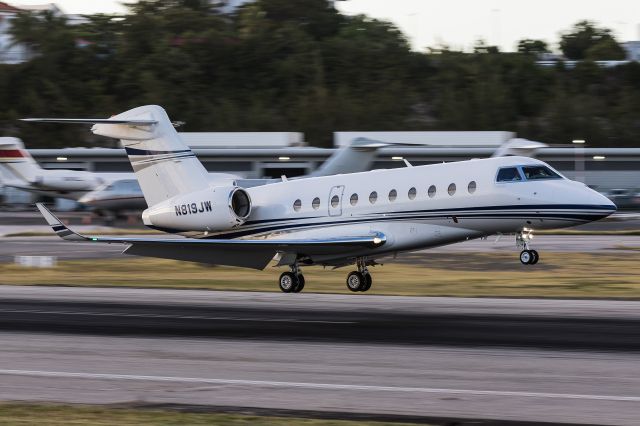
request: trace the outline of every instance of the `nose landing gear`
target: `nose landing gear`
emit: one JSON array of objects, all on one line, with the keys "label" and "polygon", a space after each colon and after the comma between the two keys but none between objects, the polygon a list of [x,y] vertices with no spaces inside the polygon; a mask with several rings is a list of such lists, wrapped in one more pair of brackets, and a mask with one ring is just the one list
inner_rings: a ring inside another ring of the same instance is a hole
[{"label": "nose landing gear", "polygon": [[352,272],[348,274],[346,282],[348,289],[353,292],[364,292],[368,291],[371,287],[372,283],[372,277],[367,268],[366,259],[362,258],[357,258],[356,263],[358,270]]},{"label": "nose landing gear", "polygon": [[529,248],[529,243],[533,237],[533,230],[526,228],[516,234],[516,243],[517,247],[522,249],[520,256],[520,260],[522,264],[529,265],[534,265],[538,263],[540,257],[537,251]]}]

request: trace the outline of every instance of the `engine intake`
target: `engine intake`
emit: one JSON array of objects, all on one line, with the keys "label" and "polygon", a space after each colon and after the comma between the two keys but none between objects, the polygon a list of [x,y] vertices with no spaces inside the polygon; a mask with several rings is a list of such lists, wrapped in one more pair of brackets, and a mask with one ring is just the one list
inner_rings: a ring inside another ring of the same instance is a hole
[{"label": "engine intake", "polygon": [[238,218],[246,220],[249,216],[251,212],[251,202],[250,198],[248,194],[243,188],[237,188],[233,190],[230,196],[229,207]]}]

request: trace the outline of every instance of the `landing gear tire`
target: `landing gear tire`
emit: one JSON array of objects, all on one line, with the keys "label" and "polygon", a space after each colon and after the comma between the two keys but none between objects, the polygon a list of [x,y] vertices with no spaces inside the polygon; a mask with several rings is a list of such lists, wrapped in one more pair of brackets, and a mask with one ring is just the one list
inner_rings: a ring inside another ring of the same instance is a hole
[{"label": "landing gear tire", "polygon": [[520,260],[522,264],[529,265],[533,265],[539,262],[539,255],[537,251],[535,250],[523,250],[520,254]]},{"label": "landing gear tire", "polygon": [[280,275],[279,282],[279,286],[282,292],[287,293],[294,292],[299,285],[299,282],[297,276],[291,272],[285,272]]},{"label": "landing gear tire", "polygon": [[348,276],[346,281],[347,287],[350,291],[355,292],[361,291],[361,290],[366,284],[366,280],[365,276],[361,273],[357,271],[352,271]]},{"label": "landing gear tire", "polygon": [[297,283],[298,283],[293,291],[295,293],[299,293],[304,289],[305,283],[305,279],[303,275],[302,274],[298,274],[296,278],[297,278]]},{"label": "landing gear tire", "polygon": [[364,278],[365,278],[365,282],[361,289],[360,290],[361,292],[365,292],[369,290],[371,288],[372,284],[372,278],[371,274],[367,272],[368,273],[363,274]]}]

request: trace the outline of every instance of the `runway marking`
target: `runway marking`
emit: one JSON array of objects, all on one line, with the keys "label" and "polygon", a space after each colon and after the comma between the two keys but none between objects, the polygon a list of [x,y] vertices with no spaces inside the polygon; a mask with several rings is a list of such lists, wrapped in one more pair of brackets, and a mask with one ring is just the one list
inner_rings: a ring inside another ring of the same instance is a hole
[{"label": "runway marking", "polygon": [[322,383],[290,382],[223,379],[184,377],[91,373],[81,373],[54,371],[22,370],[0,369],[0,375],[28,376],[33,377],[47,377],[112,380],[146,381],[224,385],[256,386],[289,388],[299,388],[329,390],[348,390],[416,393],[468,395],[483,396],[495,396],[537,398],[597,400],[624,402],[640,402],[640,396],[595,395],[591,394],[572,394],[537,392],[460,389],[384,386]]},{"label": "runway marking", "polygon": [[6,309],[1,309],[0,313],[20,313],[68,315],[99,316],[124,317],[151,318],[182,319],[209,320],[239,321],[248,322],[270,322],[301,323],[343,324],[355,324],[358,322],[350,321],[308,320],[292,318],[248,318],[226,317],[195,316],[185,315],[146,314],[113,313],[107,312],[61,311],[31,310]]}]

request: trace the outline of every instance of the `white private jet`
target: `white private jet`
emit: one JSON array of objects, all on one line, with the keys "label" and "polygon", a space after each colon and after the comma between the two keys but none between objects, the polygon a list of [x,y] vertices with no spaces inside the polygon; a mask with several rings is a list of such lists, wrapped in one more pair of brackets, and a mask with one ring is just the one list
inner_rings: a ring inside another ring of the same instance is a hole
[{"label": "white private jet", "polygon": [[[617,210],[611,201],[581,183],[569,180],[544,162],[521,156],[489,158],[431,165],[290,180],[249,188],[240,187],[235,180],[211,181],[201,163],[179,137],[164,110],[158,106],[143,106],[108,119],[63,121],[95,123],[91,130],[96,134],[120,139],[126,150],[149,207],[142,214],[143,222],[149,227],[191,238],[132,238],[86,237],[69,229],[41,204],[37,206],[58,235],[67,240],[127,245],[126,254],[262,269],[275,259],[278,265],[291,268],[279,277],[279,287],[284,292],[300,292],[306,283],[299,267],[303,265],[322,265],[338,267],[355,264],[358,269],[348,274],[347,287],[352,291],[367,291],[373,283],[368,268],[376,263],[376,259],[396,253],[439,246],[500,233],[514,233],[522,250],[519,260],[524,264],[536,264],[540,255],[528,245],[532,230],[568,227],[604,218]],[[38,119],[53,122],[57,119]]]}]

